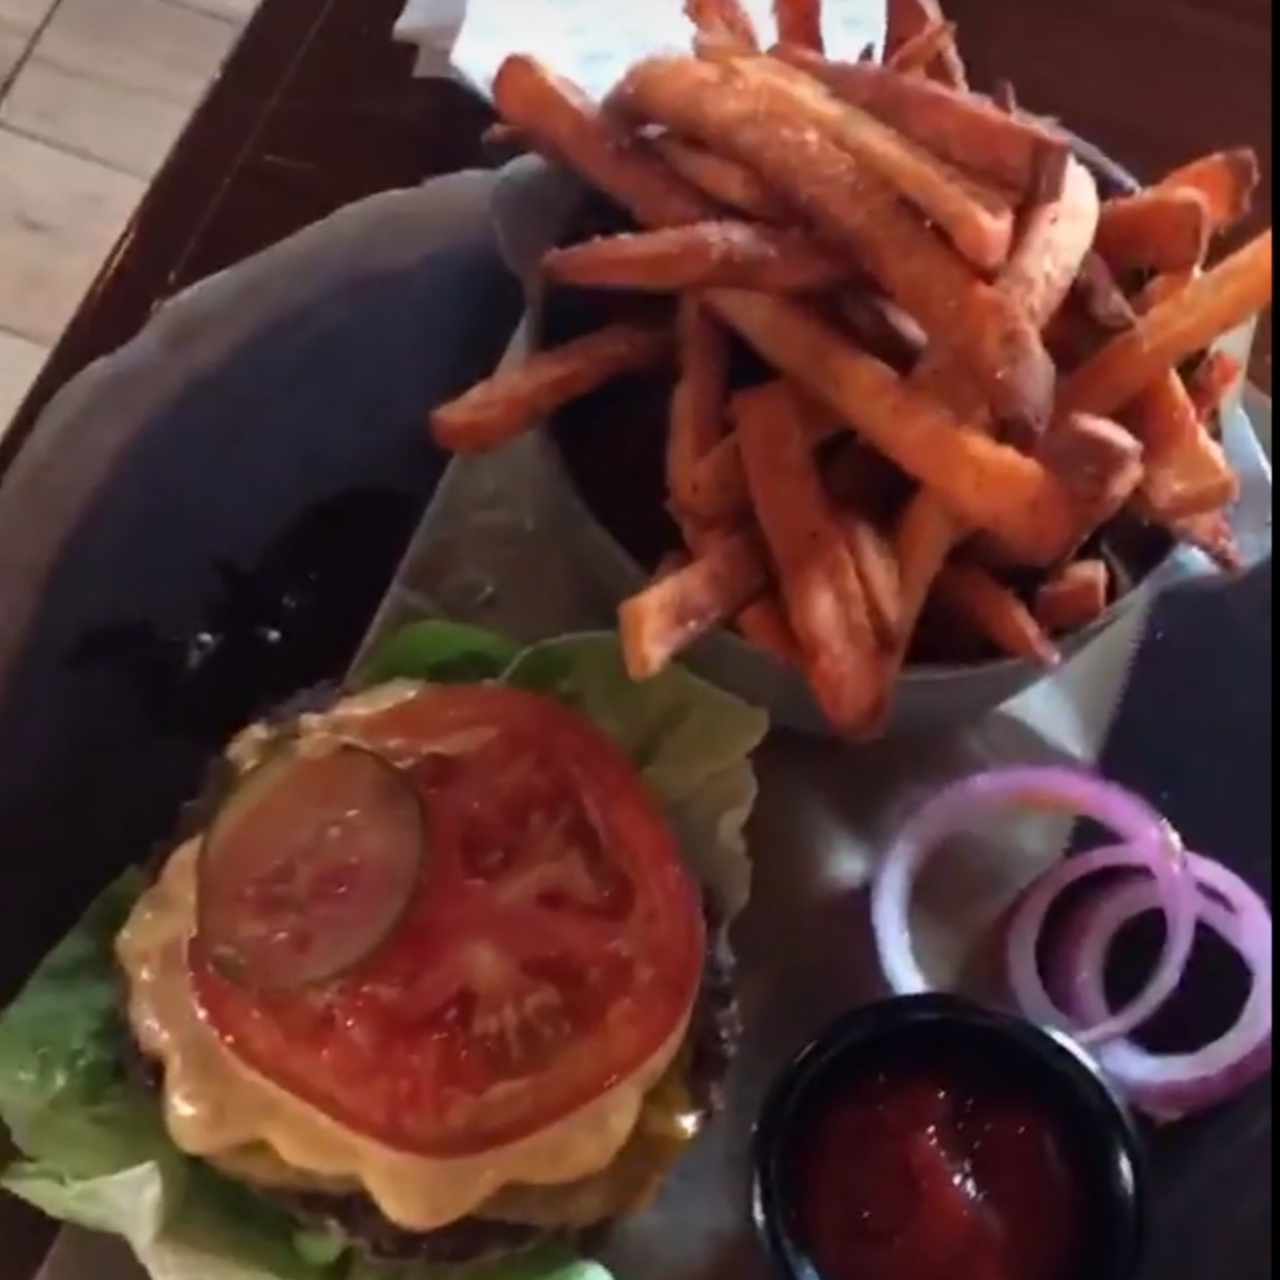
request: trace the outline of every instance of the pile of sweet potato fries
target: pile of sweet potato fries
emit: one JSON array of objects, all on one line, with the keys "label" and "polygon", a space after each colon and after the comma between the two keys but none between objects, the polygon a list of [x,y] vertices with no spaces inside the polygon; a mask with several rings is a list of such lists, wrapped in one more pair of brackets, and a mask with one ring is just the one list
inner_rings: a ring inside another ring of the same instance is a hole
[{"label": "pile of sweet potato fries", "polygon": [[[668,505],[686,544],[619,613],[630,672],[645,679],[707,631],[724,623],[805,672],[832,726],[854,738],[877,733],[926,605],[1008,654],[1055,663],[1054,636],[1088,625],[1119,589],[1093,535],[1120,514],[1160,526],[1230,566],[1236,553],[1226,514],[1239,486],[1217,438],[1218,407],[1242,371],[1212,344],[1271,300],[1271,232],[1208,268],[1210,242],[1247,213],[1259,168],[1248,150],[1208,155],[1132,196],[1106,199],[1057,126],[1020,108],[1007,88],[993,100],[969,91],[954,34],[934,0],[892,2],[885,61],[834,62],[823,57],[819,0],[777,0],[781,44],[765,53],[737,0],[689,0],[696,50],[636,64],[602,105],[528,56],[507,58],[494,87],[506,134],[578,173],[628,213],[638,229],[551,251],[542,266],[550,282],[676,296],[675,324],[616,322],[493,377],[430,415],[437,441],[460,453],[495,449],[564,404],[625,372],[677,364],[667,437]],[[772,381],[735,392],[728,373],[733,342],[745,341],[775,373]]]}]

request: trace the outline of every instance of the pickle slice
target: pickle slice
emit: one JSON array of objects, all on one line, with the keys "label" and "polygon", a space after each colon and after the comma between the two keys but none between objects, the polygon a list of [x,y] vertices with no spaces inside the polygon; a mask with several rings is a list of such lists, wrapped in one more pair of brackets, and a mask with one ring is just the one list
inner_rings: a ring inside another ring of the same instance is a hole
[{"label": "pickle slice", "polygon": [[230,795],[205,834],[199,862],[198,929],[200,952],[229,981],[259,990],[290,990],[336,978],[360,964],[394,932],[415,894],[425,855],[425,827],[421,798],[408,777],[370,751],[344,745],[320,755],[291,750],[277,754],[249,773]]}]

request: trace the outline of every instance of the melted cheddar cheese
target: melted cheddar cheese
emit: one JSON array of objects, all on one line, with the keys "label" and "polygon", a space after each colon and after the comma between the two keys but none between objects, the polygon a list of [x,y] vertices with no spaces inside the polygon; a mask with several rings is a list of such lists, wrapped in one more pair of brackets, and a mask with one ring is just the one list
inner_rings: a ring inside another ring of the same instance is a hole
[{"label": "melted cheddar cheese", "polygon": [[547,1128],[509,1145],[466,1157],[434,1158],[398,1150],[351,1130],[271,1082],[241,1061],[202,1018],[190,985],[186,949],[195,927],[197,842],[191,840],[173,855],[159,880],[139,900],[117,943],[117,956],[129,982],[128,1017],[141,1050],[164,1066],[165,1123],[181,1150],[247,1173],[246,1153],[259,1152],[254,1167],[263,1170],[285,1166],[300,1173],[300,1182],[334,1188],[363,1188],[390,1220],[411,1231],[429,1231],[473,1212],[506,1187],[539,1188],[577,1182],[605,1169],[629,1142],[646,1099],[676,1058],[687,1031],[687,1016],[651,1060],[606,1093]]}]

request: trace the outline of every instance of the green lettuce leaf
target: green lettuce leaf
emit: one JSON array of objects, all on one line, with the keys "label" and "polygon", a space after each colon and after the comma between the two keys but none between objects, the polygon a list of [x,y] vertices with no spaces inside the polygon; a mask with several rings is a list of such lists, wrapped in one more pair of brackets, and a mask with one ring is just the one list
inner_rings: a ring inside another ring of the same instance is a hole
[{"label": "green lettuce leaf", "polygon": [[430,620],[403,626],[382,643],[358,672],[355,681],[361,687],[376,685],[398,677],[409,677],[437,683],[471,683],[498,678],[520,653],[520,646],[506,637],[471,625],[440,620]]},{"label": "green lettuce leaf", "polygon": [[[0,1020],[0,1116],[24,1157],[0,1172],[0,1185],[58,1219],[123,1236],[155,1280],[445,1280],[458,1270],[420,1265],[374,1266],[360,1260],[338,1240],[301,1232],[292,1218],[201,1161],[185,1157],[168,1138],[157,1097],[126,1068],[132,1054],[114,958],[114,940],[145,884],[141,872],[131,870],[106,889],[73,930],[44,961]],[[677,667],[642,685],[628,680],[616,639],[607,633],[565,637],[522,650],[504,637],[460,624],[423,621],[393,634],[356,677],[361,687],[402,676],[444,683],[496,679],[559,698],[593,720],[627,751],[665,806],[694,872],[729,917],[745,904],[751,879],[742,831],[756,791],[748,756],[766,732],[765,716]],[[551,1248],[467,1273],[467,1280],[610,1280],[603,1267]]]},{"label": "green lettuce leaf", "polygon": [[127,1068],[131,1053],[114,956],[114,940],[145,883],[142,873],[131,869],[104,891],[69,935],[48,955],[0,1021],[0,1115],[25,1158],[10,1165],[0,1176],[0,1185],[58,1219],[122,1235],[158,1280],[256,1280],[260,1277],[311,1280],[328,1273],[305,1267],[291,1246],[293,1220],[202,1163],[185,1158],[168,1137],[157,1098]]},{"label": "green lettuce leaf", "polygon": [[0,1023],[0,1111],[16,1144],[30,1160],[55,1162],[68,1177],[89,1179],[161,1156],[171,1149],[161,1117],[120,1070],[129,1039],[119,1011],[120,983],[112,961],[111,945],[145,884],[141,871],[129,870],[95,901],[77,927],[46,957],[25,990]]},{"label": "green lettuce leaf", "polygon": [[743,831],[757,792],[749,757],[768,729],[767,715],[674,664],[645,682],[634,682],[627,674],[618,640],[612,633],[588,633],[554,639],[535,645],[516,658],[503,677],[507,684],[555,696],[576,709],[619,742],[663,804],[694,874],[714,898],[723,919],[731,919],[746,905],[750,890],[750,868]]}]

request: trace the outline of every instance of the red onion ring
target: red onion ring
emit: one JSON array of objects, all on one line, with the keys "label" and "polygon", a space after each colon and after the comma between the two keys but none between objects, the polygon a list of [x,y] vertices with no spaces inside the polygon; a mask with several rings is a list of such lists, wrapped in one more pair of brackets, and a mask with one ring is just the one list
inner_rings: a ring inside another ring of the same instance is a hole
[{"label": "red onion ring", "polygon": [[1061,767],[1029,767],[986,771],[943,788],[907,822],[876,872],[871,895],[872,922],[881,965],[891,988],[898,994],[917,994],[930,989],[913,951],[908,916],[913,887],[923,864],[945,838],[977,817],[1015,806],[1068,811],[1086,815],[1113,829],[1125,841],[1124,865],[1135,865],[1153,874],[1168,924],[1162,955],[1147,985],[1128,1006],[1083,1029],[1073,1029],[1073,1020],[1055,1005],[1040,976],[1036,945],[1049,907],[1063,886],[1099,868],[1097,854],[1069,858],[1034,885],[1019,907],[1009,937],[1010,976],[1021,1010],[1031,1020],[1070,1030],[1081,1044],[1096,1044],[1121,1037],[1149,1018],[1177,987],[1193,946],[1197,911],[1196,890],[1178,837],[1166,821],[1142,799],[1089,773]]},{"label": "red onion ring", "polygon": [[[1193,1053],[1154,1055],[1130,1040],[1116,1040],[1098,1048],[1101,1066],[1137,1107],[1161,1121],[1172,1121],[1216,1105],[1267,1074],[1272,1064],[1273,943],[1272,919],[1267,905],[1251,887],[1223,866],[1199,855],[1187,854],[1189,867],[1200,887],[1198,917],[1241,954],[1251,973],[1251,990],[1235,1023],[1223,1036]],[[1154,883],[1145,880],[1104,889],[1078,911],[1064,929],[1050,968],[1063,1008],[1085,1023],[1106,1019],[1111,1014],[1105,990],[1106,959],[1118,933],[1128,921],[1160,905]]]}]

